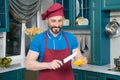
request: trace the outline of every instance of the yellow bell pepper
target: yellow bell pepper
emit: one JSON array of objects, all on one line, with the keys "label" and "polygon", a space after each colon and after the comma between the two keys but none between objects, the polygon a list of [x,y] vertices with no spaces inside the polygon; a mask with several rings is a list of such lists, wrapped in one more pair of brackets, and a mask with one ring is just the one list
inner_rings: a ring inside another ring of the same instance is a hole
[{"label": "yellow bell pepper", "polygon": [[84,63],[84,59],[80,59],[75,61],[72,63],[76,66],[79,66],[83,64]]}]

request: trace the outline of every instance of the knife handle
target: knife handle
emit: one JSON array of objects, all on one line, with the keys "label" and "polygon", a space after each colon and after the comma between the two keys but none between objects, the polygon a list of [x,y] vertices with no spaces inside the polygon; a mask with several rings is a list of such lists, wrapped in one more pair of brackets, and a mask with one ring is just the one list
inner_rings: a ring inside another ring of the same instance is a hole
[{"label": "knife handle", "polygon": [[64,65],[64,60],[62,60],[61,61]]}]

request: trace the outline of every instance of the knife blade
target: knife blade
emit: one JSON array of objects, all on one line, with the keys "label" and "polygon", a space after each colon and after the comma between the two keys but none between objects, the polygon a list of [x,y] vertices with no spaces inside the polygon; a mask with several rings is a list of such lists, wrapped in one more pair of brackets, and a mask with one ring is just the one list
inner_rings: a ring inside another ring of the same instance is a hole
[{"label": "knife blade", "polygon": [[77,55],[77,52],[74,52],[74,53],[67,57],[62,60],[63,63],[66,63],[72,59]]}]

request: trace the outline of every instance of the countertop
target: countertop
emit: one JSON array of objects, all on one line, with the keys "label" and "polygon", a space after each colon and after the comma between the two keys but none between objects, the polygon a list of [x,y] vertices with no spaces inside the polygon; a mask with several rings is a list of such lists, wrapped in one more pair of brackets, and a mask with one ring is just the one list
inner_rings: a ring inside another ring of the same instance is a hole
[{"label": "countertop", "polygon": [[[119,75],[120,77],[120,72],[114,71],[113,71],[108,70],[110,69],[110,65],[108,64],[109,65],[99,66],[88,64],[80,67],[72,65],[73,70],[74,69],[83,70],[95,72],[103,73],[115,75]],[[25,59],[21,59],[19,60],[13,60],[10,67],[6,68],[0,68],[0,73],[2,73],[6,72],[20,69],[25,68],[24,61],[25,63]]]},{"label": "countertop", "polygon": [[103,73],[109,74],[116,75],[120,76],[120,72],[118,71],[114,71],[110,70],[110,65],[108,64],[103,66],[99,66],[88,64],[87,65],[81,66],[82,67],[78,66],[80,67],[72,65],[73,70],[74,69],[83,70],[90,71],[94,72]]},{"label": "countertop", "polygon": [[24,63],[25,59],[21,59],[19,60],[13,60],[10,66],[6,68],[1,68],[0,66],[0,73],[2,73],[15,70],[21,69],[26,67],[25,66]]}]

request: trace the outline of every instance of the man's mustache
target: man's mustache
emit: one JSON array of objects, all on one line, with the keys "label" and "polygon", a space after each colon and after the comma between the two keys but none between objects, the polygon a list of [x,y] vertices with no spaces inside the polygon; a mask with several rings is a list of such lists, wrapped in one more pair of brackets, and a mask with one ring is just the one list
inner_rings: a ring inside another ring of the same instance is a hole
[{"label": "man's mustache", "polygon": [[51,28],[62,28],[59,26],[54,26]]}]

